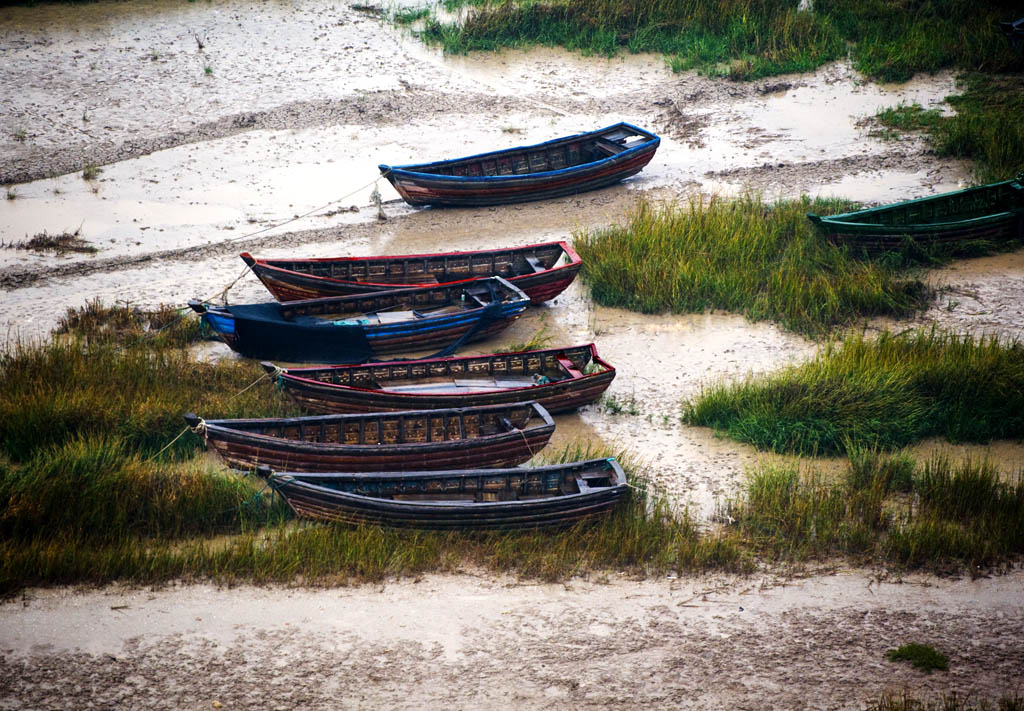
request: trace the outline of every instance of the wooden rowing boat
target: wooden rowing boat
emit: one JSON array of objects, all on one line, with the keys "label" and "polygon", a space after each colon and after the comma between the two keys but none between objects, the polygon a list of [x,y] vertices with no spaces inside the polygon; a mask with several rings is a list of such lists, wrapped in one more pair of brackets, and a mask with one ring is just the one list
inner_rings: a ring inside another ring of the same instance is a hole
[{"label": "wooden rowing boat", "polygon": [[898,249],[909,241],[923,247],[956,247],[971,243],[997,244],[1024,238],[1024,184],[1020,175],[1015,179],[889,205],[826,217],[808,213],[809,219],[835,244],[870,253]]},{"label": "wooden rowing boat", "polygon": [[613,184],[637,173],[645,167],[653,157],[660,143],[659,136],[627,123],[618,123],[599,130],[556,139],[540,144],[523,146],[437,162],[396,166],[379,165],[380,172],[389,180],[405,201],[414,206],[478,206],[521,202],[571,195]]},{"label": "wooden rowing boat", "polygon": [[481,277],[498,276],[505,278],[524,292],[535,305],[556,297],[574,280],[582,265],[580,258],[567,242],[559,241],[513,248],[477,251],[410,255],[300,259],[258,259],[246,252],[239,255],[277,300],[284,301],[353,294],[448,283]]},{"label": "wooden rowing boat", "polygon": [[519,352],[342,366],[282,369],[264,361],[264,368],[275,376],[279,387],[307,410],[324,413],[365,412],[445,408],[520,403],[535,400],[552,413],[566,412],[597,400],[615,378],[615,368],[599,357],[594,344]]},{"label": "wooden rowing boat", "polygon": [[609,512],[626,493],[626,478],[620,464],[609,458],[530,468],[365,474],[353,473],[315,473],[275,472],[264,467],[257,471],[273,489],[282,495],[298,516],[354,524],[372,523],[389,526],[434,529],[464,528],[485,529],[517,529],[564,525]]},{"label": "wooden rowing boat", "polygon": [[289,418],[215,420],[204,421],[190,412],[184,417],[190,428],[231,467],[248,470],[264,465],[280,471],[323,472],[363,472],[414,471],[515,466],[530,459],[547,444],[554,430],[554,423],[547,411],[536,402],[524,404],[405,412],[332,415]]},{"label": "wooden rowing boat", "polygon": [[361,295],[218,307],[190,301],[189,305],[202,315],[205,324],[233,349],[245,356],[299,362],[355,363],[367,361],[382,354],[445,347],[439,355],[450,354],[459,345],[484,338],[509,326],[528,306],[529,300],[521,290],[499,276],[439,286],[392,290]]}]

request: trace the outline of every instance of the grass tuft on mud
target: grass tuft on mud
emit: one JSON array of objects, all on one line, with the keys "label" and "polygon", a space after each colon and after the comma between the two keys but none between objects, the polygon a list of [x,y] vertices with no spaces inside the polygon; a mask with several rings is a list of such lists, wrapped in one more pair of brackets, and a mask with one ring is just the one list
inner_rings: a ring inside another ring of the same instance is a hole
[{"label": "grass tuft on mud", "polygon": [[882,564],[907,569],[924,568],[941,572],[978,571],[1024,554],[1024,471],[1006,478],[991,462],[966,460],[957,463],[938,456],[917,465],[903,456],[889,457],[871,449],[856,452],[844,478],[836,484],[816,472],[801,473],[796,466],[766,465],[751,474],[744,497],[727,503],[721,515],[760,557],[788,563],[842,556],[861,564]]},{"label": "grass tuft on mud", "polygon": [[683,406],[683,419],[690,424],[711,427],[733,438],[766,450],[810,455],[837,455],[865,447],[895,450],[929,437],[943,437],[953,442],[977,442],[1024,437],[1024,344],[990,335],[977,338],[930,329],[896,334],[884,332],[871,339],[862,333],[828,343],[813,361],[744,383],[712,385]]},{"label": "grass tuft on mud", "polygon": [[954,116],[944,116],[937,110],[925,110],[916,104],[880,111],[876,117],[883,126],[900,131],[923,131],[927,133],[938,155],[972,160],[976,162],[976,174],[979,182],[994,182],[1012,177],[1024,170],[1024,127],[1019,118],[1024,109],[1024,74],[986,75],[973,73],[959,79],[962,94],[948,97],[947,101],[957,110]]},{"label": "grass tuft on mud", "polygon": [[973,71],[1020,71],[1024,64],[998,31],[996,21],[1016,19],[1020,7],[1010,0],[980,4],[964,0],[935,0],[928,2],[896,3],[886,0],[816,0],[803,10],[795,0],[687,0],[683,2],[623,0],[550,0],[546,2],[448,2],[447,6],[471,5],[475,7],[460,24],[429,19],[420,36],[454,53],[534,45],[558,46],[609,57],[619,51],[662,53],[675,71],[697,68],[706,73],[743,79],[810,70],[850,54],[859,72],[883,81],[906,81],[916,72],[955,68]]},{"label": "grass tuft on mud", "polygon": [[930,674],[933,670],[948,671],[948,657],[929,645],[917,643],[907,643],[897,648],[888,650],[885,657],[891,661],[907,661],[920,670]]},{"label": "grass tuft on mud", "polygon": [[847,201],[799,199],[768,204],[753,196],[738,199],[696,198],[684,205],[656,206],[644,200],[628,217],[625,225],[574,233],[574,247],[584,261],[582,275],[597,303],[649,313],[668,312],[684,313],[720,309],[743,314],[753,320],[773,320],[797,332],[815,337],[837,327],[875,316],[906,317],[925,307],[932,295],[921,281],[908,277],[892,264],[857,259],[823,239],[806,217],[807,211],[833,215],[853,208]]}]

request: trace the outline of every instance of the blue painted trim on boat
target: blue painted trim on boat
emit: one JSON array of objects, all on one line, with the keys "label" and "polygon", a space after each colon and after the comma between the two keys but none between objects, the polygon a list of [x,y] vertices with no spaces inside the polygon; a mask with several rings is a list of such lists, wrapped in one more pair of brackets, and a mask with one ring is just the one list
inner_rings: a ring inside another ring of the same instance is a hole
[{"label": "blue painted trim on boat", "polygon": [[203,316],[207,321],[208,325],[216,332],[234,336],[235,330],[235,320],[233,316],[225,312],[213,311],[208,310]]},{"label": "blue painted trim on boat", "polygon": [[[382,173],[389,172],[394,175],[423,176],[447,181],[485,183],[521,179],[533,179],[571,174],[597,164],[605,163],[620,162],[642,150],[660,145],[661,138],[657,135],[626,122],[620,122],[598,130],[569,135],[532,145],[518,146],[429,163],[390,166],[382,163],[378,167]],[[454,163],[473,160],[510,152],[528,151],[540,149],[572,138],[596,135],[610,131],[619,127],[625,127],[651,138],[638,145],[611,156],[595,161],[552,171],[492,176],[453,176],[408,169],[410,168],[435,168]]]}]

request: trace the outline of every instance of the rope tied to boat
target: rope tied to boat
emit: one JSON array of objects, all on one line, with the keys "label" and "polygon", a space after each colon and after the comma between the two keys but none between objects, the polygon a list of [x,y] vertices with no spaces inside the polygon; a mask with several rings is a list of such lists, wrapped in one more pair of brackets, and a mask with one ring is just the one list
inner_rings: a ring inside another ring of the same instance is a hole
[{"label": "rope tied to boat", "polygon": [[205,438],[207,431],[207,424],[203,418],[199,418],[197,423],[194,427],[192,426],[187,426],[185,430],[191,430],[195,434],[201,437]]}]

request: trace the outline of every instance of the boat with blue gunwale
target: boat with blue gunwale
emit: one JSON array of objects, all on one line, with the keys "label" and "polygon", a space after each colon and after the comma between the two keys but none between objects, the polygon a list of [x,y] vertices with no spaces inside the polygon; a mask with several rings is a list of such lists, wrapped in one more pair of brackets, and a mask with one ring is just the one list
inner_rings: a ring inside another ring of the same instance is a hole
[{"label": "boat with blue gunwale", "polygon": [[613,457],[530,468],[420,472],[354,473],[311,473],[275,472],[267,467],[256,470],[276,492],[280,493],[298,516],[357,525],[370,523],[392,527],[435,529],[519,529],[571,525],[581,520],[608,513],[625,495],[627,487],[625,473]]},{"label": "boat with blue gunwale", "polygon": [[514,203],[572,195],[614,184],[641,171],[652,159],[661,141],[657,135],[625,122],[621,122],[598,130],[555,139],[544,143],[517,147],[435,162],[394,166],[383,164],[378,167],[407,203],[416,206],[480,206]]},{"label": "boat with blue gunwale", "polygon": [[204,323],[235,351],[245,356],[294,362],[351,363],[365,362],[384,354],[442,348],[438,355],[449,355],[462,344],[485,338],[509,326],[529,306],[529,299],[521,290],[499,276],[447,285],[376,292],[368,294],[284,302],[221,306],[192,301],[188,305],[201,315]]}]

